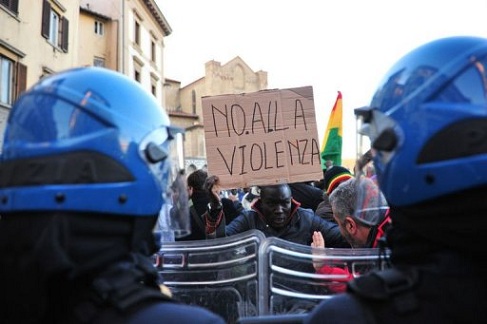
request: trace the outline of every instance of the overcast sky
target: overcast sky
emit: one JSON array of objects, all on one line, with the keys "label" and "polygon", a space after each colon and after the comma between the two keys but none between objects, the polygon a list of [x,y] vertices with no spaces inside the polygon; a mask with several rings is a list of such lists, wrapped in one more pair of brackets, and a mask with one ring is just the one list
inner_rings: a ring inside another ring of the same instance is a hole
[{"label": "overcast sky", "polygon": [[343,158],[353,158],[355,154],[355,121],[352,109],[368,104],[379,82],[392,64],[411,49],[436,38],[457,35],[470,35],[487,37],[487,0],[410,0],[406,1],[384,0],[163,0],[156,0],[173,31],[165,40],[165,77],[181,81],[183,86],[204,76],[204,64],[213,59],[224,64],[239,55],[254,71],[263,70],[268,72],[268,87],[272,89],[313,85],[318,131],[321,142],[338,90],[343,94],[344,131]]}]

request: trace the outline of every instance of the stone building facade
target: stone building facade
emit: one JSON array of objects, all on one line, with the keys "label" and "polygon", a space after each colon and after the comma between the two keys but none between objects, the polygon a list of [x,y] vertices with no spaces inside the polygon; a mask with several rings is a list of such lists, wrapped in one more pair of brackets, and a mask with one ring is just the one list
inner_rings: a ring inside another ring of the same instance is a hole
[{"label": "stone building facade", "polygon": [[210,96],[253,92],[266,89],[268,85],[267,76],[267,72],[261,70],[255,72],[238,56],[223,65],[219,62],[213,60],[205,63],[205,74],[202,78],[198,79],[183,87],[179,82],[166,79],[166,84],[165,88],[166,96],[166,108],[173,123],[186,129],[185,142],[186,168],[188,173],[192,170],[206,168],[206,156],[203,113],[202,108],[201,97]]},{"label": "stone building facade", "polygon": [[21,93],[45,76],[65,69],[82,66],[100,66],[118,71],[140,82],[145,89],[154,95],[161,104],[161,110],[165,101],[163,87],[165,78],[163,65],[164,39],[173,31],[154,0],[7,0],[0,3],[0,148],[7,118],[13,103]]}]

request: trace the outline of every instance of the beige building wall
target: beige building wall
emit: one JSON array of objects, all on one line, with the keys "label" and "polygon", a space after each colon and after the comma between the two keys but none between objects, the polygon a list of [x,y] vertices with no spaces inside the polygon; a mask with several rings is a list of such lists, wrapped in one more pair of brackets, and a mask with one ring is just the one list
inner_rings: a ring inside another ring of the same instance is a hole
[{"label": "beige building wall", "polygon": [[164,87],[165,96],[166,98],[165,103],[165,107],[167,111],[171,111],[173,112],[178,111],[182,111],[181,103],[180,100],[180,96],[181,82],[179,81],[166,78],[165,80]]},{"label": "beige building wall", "polygon": [[[5,101],[0,95],[0,134],[4,132],[5,124],[13,102],[21,92],[30,87],[43,76],[73,67],[94,65],[103,60],[105,67],[116,70],[138,80],[144,88],[158,99],[163,110],[164,96],[164,73],[163,62],[164,40],[172,31],[169,25],[154,0],[24,0],[0,2],[0,59],[7,62],[11,84],[11,94]],[[51,8],[46,13],[57,15],[60,26],[59,31],[68,30],[66,39],[62,37],[63,33],[51,33],[59,36],[60,42],[53,44],[42,35],[42,30],[46,25],[43,19],[43,8]],[[102,35],[95,33],[94,21],[103,22],[105,31]],[[137,38],[135,30],[136,20],[139,24]],[[0,135],[0,146],[3,139]]]},{"label": "beige building wall", "polygon": [[[179,110],[168,109],[171,120],[174,124],[186,128],[186,169],[190,172],[194,167],[203,169],[206,165],[206,155],[203,114],[201,100],[202,97],[226,94],[247,93],[267,89],[267,72],[261,71],[255,72],[238,56],[223,65],[219,62],[213,60],[205,63],[205,76],[180,89],[179,94],[180,107]],[[166,106],[170,107],[169,103],[173,102],[172,96],[177,96],[176,92],[166,88]]]},{"label": "beige building wall", "polygon": [[[109,63],[116,66],[117,70],[140,82],[145,89],[153,94],[159,101],[162,109],[165,101],[163,88],[164,84],[164,70],[163,66],[164,38],[171,34],[172,30],[167,21],[154,0],[84,0],[80,0],[81,7],[110,18],[112,26],[111,30],[115,30],[119,35],[109,34],[110,41],[115,40],[116,49],[111,49],[106,53],[111,60],[115,59],[117,63]],[[116,55],[111,55],[111,50],[116,50]]]},{"label": "beige building wall", "polygon": [[183,112],[180,100],[182,98],[180,97],[181,83],[178,81],[165,78],[164,90],[166,95],[166,100],[165,107],[170,115],[171,123],[185,129],[186,130],[185,135],[184,148],[186,155],[193,150],[192,145],[193,143],[197,143],[198,139],[194,136],[199,135],[195,132],[191,131],[194,127],[198,127],[198,115],[187,112]]},{"label": "beige building wall", "polygon": [[78,59],[77,54],[78,45],[77,32],[78,28],[79,6],[78,1],[49,1],[53,9],[69,21],[69,28],[68,51],[66,52],[51,43],[41,35],[42,15],[43,1],[19,1],[18,15],[15,15],[6,10],[0,10],[0,38],[3,44],[1,53],[5,53],[5,46],[10,46],[25,54],[24,58],[18,57],[16,59],[28,67],[27,76],[27,87],[31,86],[40,79],[43,75],[58,71],[75,66]]},{"label": "beige building wall", "polygon": [[[80,66],[94,66],[92,65],[102,66],[114,70],[118,70],[118,65],[117,44],[119,22],[108,17],[81,7],[79,19],[79,48],[78,53],[79,57],[78,61]],[[95,24],[97,24],[98,32],[95,32]]]},{"label": "beige building wall", "polygon": [[11,100],[7,102],[0,101],[0,139],[0,145],[2,144],[6,121],[13,102],[20,94],[24,90],[40,80],[43,76],[78,65],[78,40],[77,36],[79,12],[79,1],[72,1],[50,0],[46,1],[52,11],[69,23],[67,42],[67,50],[61,48],[58,43],[53,44],[41,34],[43,22],[42,18],[43,8],[45,1],[37,0],[35,1],[18,1],[18,6],[16,11],[11,10],[14,2],[0,4],[0,57],[13,63],[11,72],[12,82]]}]

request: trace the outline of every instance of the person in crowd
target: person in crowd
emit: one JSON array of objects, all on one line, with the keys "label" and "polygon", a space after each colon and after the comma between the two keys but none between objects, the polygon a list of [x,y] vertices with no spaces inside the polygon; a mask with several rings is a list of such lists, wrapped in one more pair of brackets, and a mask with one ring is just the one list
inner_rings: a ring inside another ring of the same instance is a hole
[{"label": "person in crowd", "polygon": [[205,214],[206,220],[206,232],[209,237],[218,237],[234,235],[252,229],[257,229],[263,232],[267,237],[274,236],[293,242],[306,245],[311,244],[311,236],[314,231],[320,231],[326,239],[328,247],[351,247],[341,234],[337,224],[322,219],[314,214],[312,210],[301,208],[299,202],[293,200],[289,184],[283,184],[260,187],[260,197],[252,206],[251,210],[242,212],[237,218],[227,225],[224,220],[224,212],[221,204],[219,179],[216,175],[208,178],[207,189],[210,195],[209,211]]},{"label": "person in crowd", "polygon": [[[378,248],[380,239],[384,238],[386,232],[391,226],[391,221],[388,212],[388,206],[386,200],[373,181],[365,177],[359,179],[351,178],[338,185],[329,197],[335,220],[339,227],[342,234],[350,244],[352,248]],[[339,284],[334,287],[334,291],[341,292],[345,290],[345,283],[354,277],[348,268],[325,265],[317,259],[313,264],[317,273],[324,274],[333,274],[342,275],[343,279],[336,280]],[[311,248],[325,248],[326,243],[320,232],[314,232]]]},{"label": "person in crowd", "polygon": [[338,185],[343,182],[353,177],[352,173],[346,168],[342,166],[332,166],[324,172],[324,185],[326,194],[329,196]]},{"label": "person in crowd", "polygon": [[250,210],[253,203],[258,200],[258,199],[260,195],[260,190],[257,186],[253,186],[249,188],[245,194],[242,199],[242,204],[245,210]]},{"label": "person in crowd", "polygon": [[333,191],[340,183],[354,177],[353,176],[352,173],[347,169],[341,166],[334,166],[333,164],[326,170],[324,170],[323,187],[324,192],[322,201],[318,205],[315,212],[317,215],[328,221],[335,222],[331,205],[329,201],[329,196]]},{"label": "person in crowd", "polygon": [[0,251],[1,257],[0,276],[1,298],[0,316],[2,323],[194,323],[196,317],[199,323],[224,323],[223,319],[203,308],[176,303],[153,265],[151,258],[158,248],[153,231],[160,209],[170,197],[174,183],[182,183],[180,168],[172,163],[171,146],[178,137],[176,129],[170,125],[168,117],[154,97],[136,82],[117,72],[101,68],[88,67],[67,70],[44,78],[21,96],[12,107],[7,124],[0,163],[0,214]]},{"label": "person in crowd", "polygon": [[329,199],[328,195],[324,192],[322,192],[323,200],[323,201],[319,203],[315,212],[316,215],[326,220],[331,222],[335,222],[335,220],[333,217],[333,213],[331,205]]},{"label": "person in crowd", "polygon": [[487,39],[479,37],[457,36],[433,40],[412,50],[393,65],[380,84],[369,106],[355,110],[363,125],[360,131],[370,139],[372,157],[379,185],[390,207],[392,226],[385,237],[391,252],[390,259],[391,267],[356,278],[348,283],[347,291],[321,303],[305,318],[304,323],[321,323],[325,317],[330,323],[484,323],[487,316],[487,293],[484,238],[487,227],[486,206],[487,182],[487,89]]},{"label": "person in crowd", "polygon": [[[376,248],[380,245],[378,243],[390,226],[391,222],[389,214],[389,208],[385,199],[379,189],[371,179],[362,176],[360,179],[351,178],[343,182],[333,191],[329,197],[333,212],[333,216],[340,229],[341,233],[347,240],[353,248]],[[321,233],[317,232],[313,235],[314,247],[325,247]],[[356,211],[360,198],[363,205]]]},{"label": "person in crowd", "polygon": [[[205,227],[206,227],[203,215],[206,212],[208,204],[210,201],[207,191],[205,189],[205,182],[208,177],[208,172],[199,168],[187,176],[187,185],[190,202],[189,203],[189,207],[191,227],[191,232],[189,235],[176,239],[176,241],[199,240],[206,239]],[[233,200],[229,198],[221,198],[221,201],[227,222],[231,222],[240,212],[243,208],[242,204],[235,197]]]},{"label": "person in crowd", "polygon": [[[285,183],[260,187],[260,197],[252,204],[251,209],[243,212],[227,226],[219,197],[219,178],[215,176],[208,178],[207,189],[211,194],[212,199],[206,214],[207,234],[209,238],[229,236],[255,229],[263,232],[266,237],[276,237],[291,242],[304,245],[310,245],[313,231],[320,231],[325,238],[330,247],[350,248],[349,244],[341,234],[337,224],[325,220],[315,215],[311,209],[301,208],[299,203],[293,199],[290,187]],[[274,305],[279,308],[281,312],[307,312],[315,304],[293,298],[289,299],[281,297],[274,298]],[[274,263],[281,267],[292,269],[297,272],[308,273],[314,273],[312,262],[301,262],[293,260],[281,259]],[[295,282],[279,282],[280,287],[285,290],[303,291],[302,285]],[[306,287],[306,293],[312,294],[317,292],[311,287]]]},{"label": "person in crowd", "polygon": [[323,191],[323,193],[325,189],[324,186],[324,178],[320,179],[316,181],[313,181],[313,186]]},{"label": "person in crowd", "polygon": [[303,208],[312,209],[315,213],[320,203],[324,201],[324,193],[321,189],[314,187],[312,183],[308,182],[297,182],[291,183],[289,185],[293,199],[300,203],[300,207]]}]

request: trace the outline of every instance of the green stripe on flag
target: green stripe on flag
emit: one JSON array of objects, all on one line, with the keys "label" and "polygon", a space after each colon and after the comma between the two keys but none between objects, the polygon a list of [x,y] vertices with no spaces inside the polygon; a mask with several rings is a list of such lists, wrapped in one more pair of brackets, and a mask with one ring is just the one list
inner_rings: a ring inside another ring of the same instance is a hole
[{"label": "green stripe on flag", "polygon": [[334,128],[329,131],[327,141],[325,144],[324,149],[321,153],[321,157],[322,169],[324,170],[326,169],[325,162],[329,160],[333,161],[333,165],[341,165],[342,161],[341,162],[342,148],[342,138],[339,134],[339,128]]}]

